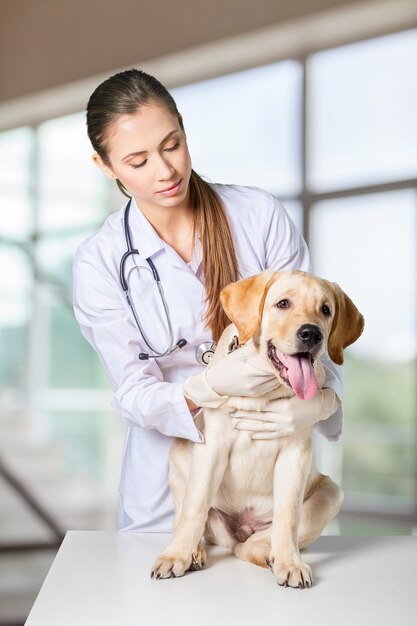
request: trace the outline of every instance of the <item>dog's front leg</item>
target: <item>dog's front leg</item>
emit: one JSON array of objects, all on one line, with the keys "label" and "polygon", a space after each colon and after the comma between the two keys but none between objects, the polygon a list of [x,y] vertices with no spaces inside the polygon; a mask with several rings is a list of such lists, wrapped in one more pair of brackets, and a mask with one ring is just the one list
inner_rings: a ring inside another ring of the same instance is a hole
[{"label": "dog's front leg", "polygon": [[202,560],[199,543],[203,536],[209,510],[219,488],[227,465],[232,436],[231,432],[230,417],[213,409],[205,410],[205,423],[212,420],[205,432],[205,441],[201,444],[197,444],[193,447],[189,479],[187,485],[179,519],[176,524],[172,540],[169,545],[154,563],[151,576],[158,579],[182,576],[188,569],[200,569]]},{"label": "dog's front leg", "polygon": [[305,439],[300,436],[291,441],[280,450],[274,470],[274,503],[271,542],[271,551],[268,564],[276,577],[279,585],[300,588],[312,586],[311,568],[301,558],[298,543],[298,533],[302,507],[306,484],[311,465],[313,450],[311,440]]}]

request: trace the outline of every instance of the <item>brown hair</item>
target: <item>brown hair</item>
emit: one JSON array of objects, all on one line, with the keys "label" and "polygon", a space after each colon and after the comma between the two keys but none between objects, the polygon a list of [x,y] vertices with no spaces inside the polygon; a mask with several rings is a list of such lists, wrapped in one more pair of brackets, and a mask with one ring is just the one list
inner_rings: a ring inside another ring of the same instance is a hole
[{"label": "brown hair", "polygon": [[[218,340],[229,321],[221,306],[220,299],[220,291],[227,285],[238,280],[237,260],[229,224],[223,206],[211,186],[192,169],[190,180],[190,201],[195,211],[195,226],[194,231],[199,233],[202,245],[204,275],[207,307],[204,316],[205,322],[211,330],[214,341]],[[132,69],[111,76],[97,87],[90,98],[87,107],[87,132],[93,148],[106,164],[110,166],[106,145],[109,127],[122,115],[134,113],[147,104],[156,103],[165,106],[179,121],[180,127],[184,133],[183,121],[175,102],[168,90],[154,77],[140,70]],[[125,195],[129,195],[121,182],[117,180],[118,187]]]}]

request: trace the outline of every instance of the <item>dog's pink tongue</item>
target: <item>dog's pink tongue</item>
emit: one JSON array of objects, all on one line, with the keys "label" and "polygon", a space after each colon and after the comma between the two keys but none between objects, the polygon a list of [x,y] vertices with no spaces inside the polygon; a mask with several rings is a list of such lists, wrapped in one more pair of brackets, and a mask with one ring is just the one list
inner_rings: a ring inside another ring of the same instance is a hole
[{"label": "dog's pink tongue", "polygon": [[296,355],[286,355],[285,364],[288,369],[288,378],[297,396],[305,400],[312,399],[314,396],[318,386],[317,379],[309,357],[307,357]]}]

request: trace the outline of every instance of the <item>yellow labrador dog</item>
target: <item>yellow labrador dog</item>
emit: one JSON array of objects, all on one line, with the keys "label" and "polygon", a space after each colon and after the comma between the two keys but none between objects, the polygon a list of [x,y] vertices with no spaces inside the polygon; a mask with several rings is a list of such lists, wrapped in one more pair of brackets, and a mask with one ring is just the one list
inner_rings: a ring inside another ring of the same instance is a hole
[{"label": "yellow labrador dog", "polygon": [[274,272],[267,270],[257,275],[231,284],[221,292],[222,305],[232,324],[226,328],[218,344],[213,360],[224,358],[236,334],[240,344],[252,342],[253,356],[264,369],[270,368],[277,378],[277,389],[261,398],[232,397],[218,409],[204,409],[195,422],[204,435],[204,443],[198,444],[182,439],[175,439],[170,456],[170,484],[175,506],[174,534],[170,544],[153,564],[152,575],[156,579],[182,576],[186,571],[203,568],[206,556],[202,540],[229,548],[237,557],[271,569],[280,585],[303,588],[312,585],[311,568],[301,559],[300,550],[318,538],[326,525],[339,511],[343,497],[341,489],[328,477],[319,472],[314,462],[311,427],[280,439],[254,440],[249,432],[236,430],[229,414],[233,408],[260,410],[269,400],[296,395],[307,400],[323,385],[325,376],[320,357],[326,347],[334,363],[343,364],[343,350],[362,334],[364,319],[347,295],[335,284],[301,271]]}]

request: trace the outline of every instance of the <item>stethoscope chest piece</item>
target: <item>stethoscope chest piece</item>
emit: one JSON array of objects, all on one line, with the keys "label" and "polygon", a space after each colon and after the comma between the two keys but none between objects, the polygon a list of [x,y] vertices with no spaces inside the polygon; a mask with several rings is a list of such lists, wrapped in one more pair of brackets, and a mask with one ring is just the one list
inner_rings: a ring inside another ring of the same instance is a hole
[{"label": "stethoscope chest piece", "polygon": [[207,341],[202,343],[196,348],[195,355],[197,361],[200,365],[207,366],[211,360],[214,355],[215,343],[211,341]]}]

